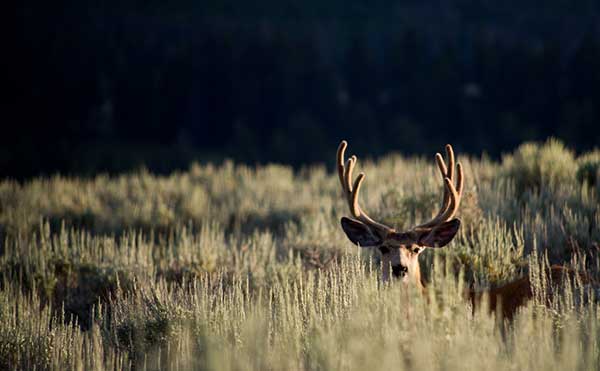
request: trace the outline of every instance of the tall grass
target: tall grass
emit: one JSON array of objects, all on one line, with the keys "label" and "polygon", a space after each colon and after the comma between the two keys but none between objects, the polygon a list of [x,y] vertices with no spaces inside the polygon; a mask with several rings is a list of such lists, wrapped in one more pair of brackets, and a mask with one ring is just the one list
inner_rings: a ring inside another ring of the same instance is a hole
[{"label": "tall grass", "polygon": [[[547,304],[540,294],[510,322],[502,322],[484,307],[472,308],[462,295],[466,286],[483,290],[529,274],[536,293],[547,289],[546,270],[550,263],[568,264],[594,278],[599,274],[600,219],[597,184],[574,174],[594,155],[575,156],[556,141],[527,145],[498,163],[459,155],[467,176],[465,194],[460,213],[464,225],[454,242],[444,249],[424,253],[421,264],[429,285],[426,297],[394,283],[381,283],[377,254],[354,247],[339,229],[339,218],[347,213],[336,175],[318,166],[295,172],[285,166],[248,167],[227,163],[221,167],[193,165],[188,171],[161,178],[143,171],[113,178],[101,175],[91,180],[55,177],[20,184],[7,180],[0,183],[0,275],[0,369],[352,369],[598,369],[600,346],[596,286],[566,281]],[[441,182],[431,159],[391,156],[361,165],[368,175],[361,203],[372,213],[402,229],[432,215],[441,195]],[[560,170],[546,168],[561,159]]]}]

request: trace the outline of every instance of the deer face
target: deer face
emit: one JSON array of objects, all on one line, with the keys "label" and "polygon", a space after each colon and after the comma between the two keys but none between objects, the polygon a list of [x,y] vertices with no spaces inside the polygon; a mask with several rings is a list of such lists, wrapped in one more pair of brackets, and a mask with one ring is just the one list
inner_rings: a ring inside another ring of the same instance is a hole
[{"label": "deer face", "polygon": [[382,276],[384,282],[393,277],[406,284],[411,283],[421,286],[420,266],[418,259],[421,253],[427,248],[440,248],[446,246],[455,236],[460,226],[460,219],[453,219],[432,228],[424,228],[403,232],[390,231],[384,238],[380,238],[377,231],[371,229],[366,224],[354,219],[343,217],[341,223],[343,229],[350,241],[362,247],[376,247],[381,254]]},{"label": "deer face", "polygon": [[460,220],[452,218],[458,209],[463,188],[463,174],[461,165],[456,163],[456,187],[454,183],[455,167],[454,155],[451,145],[446,146],[448,166],[440,154],[436,154],[436,161],[444,182],[443,202],[439,212],[432,220],[415,227],[406,232],[400,232],[390,227],[375,221],[362,210],[358,203],[358,197],[361,185],[365,177],[363,172],[352,183],[352,172],[357,160],[354,155],[344,164],[344,152],[348,144],[343,140],[338,149],[337,156],[338,172],[344,195],[348,202],[352,218],[342,217],[341,222],[343,230],[352,242],[362,247],[377,247],[382,255],[382,275],[384,280],[394,277],[405,283],[413,283],[422,288],[418,258],[426,248],[437,248],[445,246],[454,238],[460,226]]}]

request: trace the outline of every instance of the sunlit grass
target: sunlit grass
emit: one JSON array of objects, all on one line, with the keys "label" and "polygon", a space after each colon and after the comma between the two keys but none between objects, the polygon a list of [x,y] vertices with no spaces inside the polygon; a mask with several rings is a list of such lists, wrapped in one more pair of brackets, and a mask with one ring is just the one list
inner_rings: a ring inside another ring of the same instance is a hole
[{"label": "sunlit grass", "polygon": [[[36,179],[22,185],[11,181],[0,182],[0,274],[0,369],[257,369],[345,369],[491,370],[562,369],[596,370],[599,364],[600,338],[597,333],[600,315],[595,285],[566,281],[547,304],[540,294],[510,322],[500,321],[482,305],[474,309],[464,298],[464,288],[486,289],[529,274],[538,294],[548,285],[544,271],[550,263],[567,264],[595,278],[600,272],[598,253],[600,238],[599,188],[587,178],[575,176],[578,166],[596,158],[591,153],[577,158],[558,142],[526,145],[500,163],[458,155],[466,174],[465,196],[459,214],[464,223],[458,236],[447,248],[423,254],[421,265],[429,285],[426,296],[380,280],[377,254],[354,247],[339,228],[339,218],[348,213],[335,175],[318,166],[297,171],[277,165],[255,168],[227,163],[220,167],[193,165],[188,171],[161,178],[144,171],[112,178],[102,175],[89,180],[57,177]],[[391,155],[376,162],[358,163],[367,174],[362,204],[373,214],[402,229],[434,214],[442,187],[432,160]],[[548,169],[559,159],[556,169]]]}]

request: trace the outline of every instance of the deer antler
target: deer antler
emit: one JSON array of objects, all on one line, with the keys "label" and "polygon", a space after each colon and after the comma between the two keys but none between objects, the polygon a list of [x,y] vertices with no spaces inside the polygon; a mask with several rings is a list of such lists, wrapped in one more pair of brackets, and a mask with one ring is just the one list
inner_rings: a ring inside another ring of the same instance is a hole
[{"label": "deer antler", "polygon": [[352,174],[358,158],[355,156],[350,157],[345,163],[344,158],[344,154],[347,147],[347,141],[342,141],[339,146],[337,152],[337,163],[338,173],[344,195],[346,197],[352,216],[370,227],[383,238],[395,230],[385,225],[375,221],[364,212],[359,205],[358,198],[362,183],[365,178],[365,174],[361,172],[352,184]]},{"label": "deer antler", "polygon": [[448,159],[448,167],[446,164],[441,154],[436,152],[435,158],[444,182],[444,188],[443,201],[440,209],[437,215],[430,221],[420,225],[414,228],[427,228],[432,227],[450,220],[455,214],[458,209],[462,195],[464,179],[463,176],[463,170],[460,163],[456,164],[457,175],[456,184],[456,188],[454,185],[454,173],[455,160],[454,153],[451,145],[447,144],[445,147]]}]

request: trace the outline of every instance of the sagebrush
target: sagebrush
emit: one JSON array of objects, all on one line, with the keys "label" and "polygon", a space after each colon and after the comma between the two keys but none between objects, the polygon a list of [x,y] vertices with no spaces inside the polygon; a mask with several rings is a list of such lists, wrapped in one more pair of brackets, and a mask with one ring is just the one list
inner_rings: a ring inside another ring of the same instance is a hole
[{"label": "sagebrush", "polygon": [[[347,209],[335,174],[321,165],[296,171],[287,166],[192,165],[188,171],[159,177],[144,171],[113,177],[99,175],[91,179],[56,177],[35,179],[22,184],[9,180],[0,181],[0,275],[0,369],[257,369],[357,369],[458,369],[567,369],[596,370],[600,361],[599,310],[595,286],[571,283],[549,304],[535,299],[510,322],[500,320],[483,308],[473,309],[463,298],[463,288],[485,289],[528,274],[543,286],[543,270],[551,263],[565,264],[596,278],[600,272],[600,216],[599,207],[600,183],[595,181],[597,152],[578,156],[553,139],[545,143],[527,143],[498,163],[485,158],[460,156],[467,180],[459,216],[464,221],[458,236],[444,251],[427,252],[421,266],[430,287],[427,298],[381,279],[377,253],[362,252],[346,240],[338,224]],[[375,162],[361,163],[371,179],[362,191],[361,202],[370,212],[401,229],[431,217],[442,185],[431,160],[390,155]]]}]

